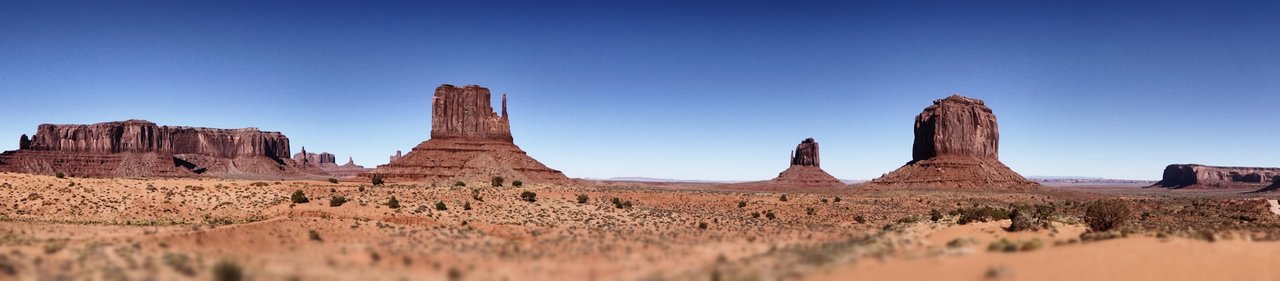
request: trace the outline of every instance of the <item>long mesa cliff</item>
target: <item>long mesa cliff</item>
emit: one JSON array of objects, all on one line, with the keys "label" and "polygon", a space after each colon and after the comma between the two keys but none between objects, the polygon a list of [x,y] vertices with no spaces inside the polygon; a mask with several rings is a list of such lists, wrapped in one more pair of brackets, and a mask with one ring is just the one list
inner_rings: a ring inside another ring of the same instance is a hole
[{"label": "long mesa cliff", "polygon": [[1256,167],[1235,167],[1213,166],[1194,164],[1174,164],[1166,166],[1161,180],[1152,186],[1173,189],[1187,188],[1220,189],[1245,188],[1257,188],[1270,185],[1280,180],[1280,168]]}]

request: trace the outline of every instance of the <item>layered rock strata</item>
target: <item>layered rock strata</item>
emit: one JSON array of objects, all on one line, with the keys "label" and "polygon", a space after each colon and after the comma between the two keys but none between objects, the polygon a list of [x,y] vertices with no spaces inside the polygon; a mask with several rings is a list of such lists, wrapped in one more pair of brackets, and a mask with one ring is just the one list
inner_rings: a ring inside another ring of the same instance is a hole
[{"label": "layered rock strata", "polygon": [[1209,166],[1194,164],[1175,164],[1167,166],[1164,170],[1162,180],[1156,183],[1153,187],[1158,187],[1175,189],[1182,188],[1228,189],[1233,188],[1259,188],[1271,185],[1280,179],[1280,168],[1246,167],[1229,167]]},{"label": "layered rock strata", "polygon": [[213,176],[237,177],[244,176],[289,176],[299,174],[289,159],[289,140],[282,133],[261,131],[255,128],[235,129],[219,129],[175,126],[159,126],[143,119],[85,125],[65,125],[41,124],[36,133],[17,150],[0,154],[0,171],[46,174],[63,173],[76,176],[95,177],[158,177]]},{"label": "layered rock strata", "polygon": [[946,188],[1014,188],[1035,186],[1035,184],[1010,169],[998,159],[999,134],[996,117],[983,101],[957,95],[935,101],[933,105],[926,108],[915,120],[912,160],[898,169],[872,181],[873,184]]},{"label": "layered rock strata", "polygon": [[391,162],[361,176],[380,176],[388,179],[437,181],[442,180],[486,180],[496,176],[504,177],[507,181],[520,180],[526,182],[561,182],[569,179],[558,170],[551,169],[529,156],[513,143],[506,107],[505,94],[502,103],[502,114],[495,113],[490,104],[490,94],[489,89],[473,85],[461,87],[446,84],[438,87],[432,100],[432,126],[430,139],[418,145],[402,156],[393,156]]}]

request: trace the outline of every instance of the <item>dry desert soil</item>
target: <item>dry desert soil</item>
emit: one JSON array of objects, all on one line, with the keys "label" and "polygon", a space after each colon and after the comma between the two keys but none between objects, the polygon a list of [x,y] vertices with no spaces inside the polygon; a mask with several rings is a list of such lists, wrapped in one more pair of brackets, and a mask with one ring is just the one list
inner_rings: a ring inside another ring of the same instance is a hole
[{"label": "dry desert soil", "polygon": [[[532,184],[496,187],[487,182],[446,183],[394,182],[374,187],[366,181],[261,181],[202,179],[62,178],[0,172],[0,280],[716,280],[1280,280],[1280,215],[1273,214],[1267,201],[1278,196],[1230,191],[1177,191],[1131,187],[1042,187],[1020,192],[951,191],[844,187],[779,191],[709,190],[696,185],[589,183],[565,185]],[[960,223],[956,209],[1005,208],[1015,205],[1042,205],[1054,209],[1049,227],[1036,231],[1008,231],[1010,219]],[[1107,239],[1080,239],[1090,228],[1082,221],[1087,203],[1102,199],[1122,200],[1132,209],[1128,224]],[[309,201],[295,204],[290,194],[300,189]],[[526,191],[537,195],[532,202],[521,197]],[[338,195],[348,200],[341,205],[331,203]],[[399,208],[387,206],[393,196]]]}]

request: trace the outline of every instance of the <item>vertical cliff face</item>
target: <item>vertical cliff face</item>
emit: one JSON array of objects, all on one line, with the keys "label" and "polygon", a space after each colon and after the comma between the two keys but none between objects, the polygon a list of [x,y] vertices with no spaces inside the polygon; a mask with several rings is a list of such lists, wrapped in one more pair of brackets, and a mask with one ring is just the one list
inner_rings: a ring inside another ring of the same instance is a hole
[{"label": "vertical cliff face", "polygon": [[143,119],[82,125],[65,125],[43,124],[38,126],[36,134],[16,151],[5,155],[5,164],[0,170],[37,173],[66,172],[81,176],[168,176],[203,175],[236,176],[242,174],[282,175],[291,173],[287,157],[289,153],[289,139],[279,132],[263,132],[255,128],[237,129],[219,129],[173,126],[159,126]]},{"label": "vertical cliff face", "polygon": [[799,144],[793,154],[791,161],[791,166],[805,166],[820,167],[820,163],[818,143],[812,138],[807,138]]},{"label": "vertical cliff face", "polygon": [[1227,167],[1209,166],[1194,164],[1173,164],[1166,167],[1164,171],[1162,180],[1153,185],[1166,188],[1257,188],[1274,183],[1280,176],[1280,168],[1244,167]]},{"label": "vertical cliff face", "polygon": [[389,179],[414,180],[487,180],[495,176],[527,182],[549,182],[568,181],[567,177],[559,171],[551,169],[529,156],[513,143],[506,111],[506,99],[504,94],[502,114],[498,115],[492,109],[489,90],[480,86],[470,85],[461,88],[446,84],[436,89],[432,102],[432,138],[420,144],[401,157],[399,150],[391,159],[391,163],[380,166],[373,171],[361,175],[370,177],[379,176]]},{"label": "vertical cliff face", "polygon": [[31,143],[30,139],[29,138],[26,134],[22,134],[20,138],[19,145],[19,149],[22,150],[30,149]]},{"label": "vertical cliff face", "polygon": [[915,118],[912,160],[898,169],[872,181],[873,184],[881,184],[947,188],[987,188],[1004,189],[1029,187],[1035,185],[1000,162],[998,158],[999,134],[995,115],[981,100],[955,95],[947,98],[936,100]]},{"label": "vertical cliff face", "polygon": [[433,98],[432,111],[432,125],[431,138],[438,139],[458,138],[475,139],[512,140],[508,119],[506,113],[506,99],[504,94],[502,103],[503,107],[501,117],[492,110],[489,89],[474,85],[465,86],[460,88],[449,84],[445,84],[438,87]]},{"label": "vertical cliff face", "polygon": [[986,106],[983,101],[956,95],[947,98],[934,101],[934,105],[927,107],[915,120],[915,140],[913,146],[913,160],[918,161],[940,156],[960,156],[994,160],[998,159],[998,142],[999,136],[996,118],[991,109]]},{"label": "vertical cliff face", "polygon": [[843,182],[826,172],[819,167],[820,161],[818,143],[812,138],[807,138],[800,143],[793,152],[790,160],[790,166],[769,182],[778,185],[785,187],[822,187],[843,185]]}]

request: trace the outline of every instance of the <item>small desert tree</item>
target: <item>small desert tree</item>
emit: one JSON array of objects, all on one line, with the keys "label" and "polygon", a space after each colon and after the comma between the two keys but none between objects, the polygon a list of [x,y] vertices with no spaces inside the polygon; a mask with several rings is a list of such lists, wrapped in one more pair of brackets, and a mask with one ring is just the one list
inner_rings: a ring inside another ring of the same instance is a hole
[{"label": "small desert tree", "polygon": [[535,192],[529,191],[524,191],[520,194],[520,198],[525,201],[532,202],[536,202],[537,200],[536,196],[537,196]]},{"label": "small desert tree", "polygon": [[337,207],[342,205],[346,203],[348,200],[345,196],[338,195],[336,196],[331,197],[329,206],[333,207]]},{"label": "small desert tree", "polygon": [[500,176],[493,176],[491,180],[491,185],[494,187],[502,187],[504,183],[504,178]]},{"label": "small desert tree", "polygon": [[519,180],[516,180],[512,182],[512,185],[515,187],[521,187],[523,186],[523,182]]},{"label": "small desert tree", "polygon": [[398,200],[395,196],[393,196],[388,200],[387,205],[388,207],[393,209],[397,209],[401,206]]},{"label": "small desert tree", "polygon": [[302,190],[296,190],[291,194],[290,199],[292,203],[300,204],[309,202],[309,198],[307,198]]},{"label": "small desert tree", "polygon": [[374,186],[380,186],[384,185],[385,181],[381,175],[375,175],[371,177],[371,184]]},{"label": "small desert tree", "polygon": [[587,203],[589,199],[588,195],[586,194],[578,194],[576,200],[577,198],[577,203],[582,204]]}]

